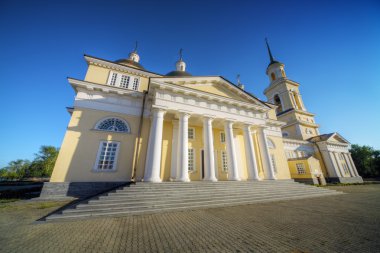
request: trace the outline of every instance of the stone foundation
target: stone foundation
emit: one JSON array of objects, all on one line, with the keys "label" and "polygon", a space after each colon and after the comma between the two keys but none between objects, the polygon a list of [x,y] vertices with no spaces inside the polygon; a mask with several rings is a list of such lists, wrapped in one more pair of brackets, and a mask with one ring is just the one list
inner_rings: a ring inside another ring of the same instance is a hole
[{"label": "stone foundation", "polygon": [[125,185],[130,184],[130,182],[45,182],[42,189],[40,196],[41,199],[70,199],[77,198],[81,199],[102,193],[116,188]]},{"label": "stone foundation", "polygon": [[363,183],[363,181],[362,177],[358,176],[360,177],[344,177],[328,178],[327,181],[329,183]]}]

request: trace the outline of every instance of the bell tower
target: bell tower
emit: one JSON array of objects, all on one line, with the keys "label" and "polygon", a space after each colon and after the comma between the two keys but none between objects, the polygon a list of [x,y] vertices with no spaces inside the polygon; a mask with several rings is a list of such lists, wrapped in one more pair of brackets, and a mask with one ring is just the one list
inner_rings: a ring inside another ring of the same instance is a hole
[{"label": "bell tower", "polygon": [[276,105],[276,113],[278,120],[288,123],[282,127],[283,137],[306,140],[319,134],[319,125],[315,124],[314,115],[306,110],[299,89],[300,84],[287,78],[285,73],[284,64],[274,59],[267,40],[266,38],[266,44],[269,56],[270,62],[266,70],[266,73],[269,79],[269,86],[264,91],[264,93],[270,103]]}]

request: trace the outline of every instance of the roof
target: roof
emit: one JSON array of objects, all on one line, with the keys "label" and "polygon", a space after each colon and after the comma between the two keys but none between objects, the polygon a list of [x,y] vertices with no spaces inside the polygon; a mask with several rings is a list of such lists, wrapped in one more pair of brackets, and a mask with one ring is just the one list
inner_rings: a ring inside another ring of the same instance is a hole
[{"label": "roof", "polygon": [[191,74],[185,71],[180,71],[174,70],[176,71],[172,71],[166,74],[165,76],[169,76],[173,77],[177,76],[179,77],[188,76],[192,76]]},{"label": "roof", "polygon": [[131,67],[137,68],[140,69],[145,70],[143,66],[137,62],[134,61],[129,59],[120,59],[114,62]]},{"label": "roof", "polygon": [[318,142],[327,141],[333,138],[333,137],[337,137],[341,142],[348,143],[348,144],[350,143],[339,134],[335,132],[335,133],[324,134],[312,137],[307,140],[313,142]]}]

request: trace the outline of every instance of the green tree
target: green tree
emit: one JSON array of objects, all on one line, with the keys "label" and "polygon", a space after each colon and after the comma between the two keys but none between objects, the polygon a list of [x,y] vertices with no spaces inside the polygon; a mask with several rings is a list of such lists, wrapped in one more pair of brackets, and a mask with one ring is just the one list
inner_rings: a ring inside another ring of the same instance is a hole
[{"label": "green tree", "polygon": [[8,166],[7,166],[1,170],[0,175],[3,178],[11,180],[21,179],[27,176],[29,172],[30,162],[29,160],[18,159],[18,160],[13,161],[9,162]]},{"label": "green tree", "polygon": [[41,146],[40,149],[39,153],[35,154],[35,158],[32,163],[30,167],[30,172],[31,176],[38,177],[50,177],[54,167],[59,151],[59,149],[55,147],[51,146]]},{"label": "green tree", "polygon": [[380,151],[378,150],[374,150],[372,147],[368,146],[362,146],[355,144],[351,147],[350,153],[351,151],[352,158],[360,175],[364,177],[379,177],[380,175]]}]

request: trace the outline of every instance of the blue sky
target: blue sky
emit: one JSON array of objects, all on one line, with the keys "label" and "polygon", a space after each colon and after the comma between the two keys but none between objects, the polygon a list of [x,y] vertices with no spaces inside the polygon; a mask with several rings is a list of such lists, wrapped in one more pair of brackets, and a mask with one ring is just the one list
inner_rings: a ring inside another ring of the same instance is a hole
[{"label": "blue sky", "polygon": [[69,120],[65,107],[72,105],[75,93],[66,80],[68,76],[83,79],[86,71],[86,65],[82,54],[87,54],[110,60],[126,57],[134,46],[134,41],[138,40],[141,63],[145,68],[154,72],[165,73],[173,70],[179,48],[184,48],[184,58],[187,63],[187,70],[194,75],[221,75],[235,82],[238,72],[247,90],[264,99],[263,90],[269,85],[265,70],[269,62],[263,38],[268,37],[275,58],[284,63],[288,78],[301,83],[300,89],[307,109],[315,114],[321,133],[339,132],[352,143],[365,144],[380,149],[380,1],[146,1],[4,1],[0,2],[0,60],[1,112],[0,137],[3,141],[0,145],[0,167],[5,166],[9,161],[19,158],[31,159],[41,145],[60,146]]}]

